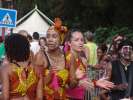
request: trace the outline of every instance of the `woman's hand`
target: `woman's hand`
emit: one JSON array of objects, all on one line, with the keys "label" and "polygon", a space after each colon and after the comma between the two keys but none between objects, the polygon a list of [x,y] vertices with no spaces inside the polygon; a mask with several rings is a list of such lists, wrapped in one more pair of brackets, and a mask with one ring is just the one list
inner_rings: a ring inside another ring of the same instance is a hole
[{"label": "woman's hand", "polygon": [[109,90],[115,87],[114,83],[111,82],[106,80],[105,78],[102,78],[96,81],[96,86],[101,87],[99,88],[103,88]]}]

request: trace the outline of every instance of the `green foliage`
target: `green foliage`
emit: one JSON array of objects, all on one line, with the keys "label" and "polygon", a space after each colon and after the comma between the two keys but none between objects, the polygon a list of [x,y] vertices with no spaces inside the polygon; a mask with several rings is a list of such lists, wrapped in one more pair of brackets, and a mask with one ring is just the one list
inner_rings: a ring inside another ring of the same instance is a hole
[{"label": "green foliage", "polygon": [[100,27],[96,29],[95,34],[95,39],[97,43],[101,43],[105,42],[109,35],[110,35],[109,30],[109,29],[105,27],[101,28],[103,27]]},{"label": "green foliage", "polygon": [[129,29],[128,27],[124,27],[120,28],[115,26],[116,27],[101,27],[97,28],[95,32],[94,31],[95,35],[95,42],[99,44],[100,43],[111,43],[113,36],[115,36],[115,35],[120,33],[125,35],[126,37],[132,41],[133,41],[133,30]]}]

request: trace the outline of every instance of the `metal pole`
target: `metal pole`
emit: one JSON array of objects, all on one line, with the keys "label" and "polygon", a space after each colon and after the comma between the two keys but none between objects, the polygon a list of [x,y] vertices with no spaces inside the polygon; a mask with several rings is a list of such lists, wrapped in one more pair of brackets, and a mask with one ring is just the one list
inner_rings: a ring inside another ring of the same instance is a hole
[{"label": "metal pole", "polygon": [[0,8],[2,8],[2,0],[0,0]]}]

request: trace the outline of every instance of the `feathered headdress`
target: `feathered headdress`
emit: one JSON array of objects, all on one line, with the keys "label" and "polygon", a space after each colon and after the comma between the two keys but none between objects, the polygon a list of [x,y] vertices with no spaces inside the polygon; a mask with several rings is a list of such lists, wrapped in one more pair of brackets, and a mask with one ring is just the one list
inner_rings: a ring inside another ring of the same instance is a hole
[{"label": "feathered headdress", "polygon": [[61,38],[61,44],[63,44],[65,35],[66,34],[68,30],[67,27],[62,25],[62,22],[60,18],[55,18],[54,21],[54,28],[59,34]]}]

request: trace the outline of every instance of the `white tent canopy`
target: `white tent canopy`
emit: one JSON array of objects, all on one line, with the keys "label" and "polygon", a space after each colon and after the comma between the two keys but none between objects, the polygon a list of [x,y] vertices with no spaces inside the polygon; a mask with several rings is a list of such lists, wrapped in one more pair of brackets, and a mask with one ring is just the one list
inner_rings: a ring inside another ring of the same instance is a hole
[{"label": "white tent canopy", "polygon": [[41,36],[45,36],[46,34],[46,32],[49,27],[49,26],[53,24],[53,21],[52,21],[45,15],[39,10],[38,11],[37,7],[36,5],[35,9],[34,9],[27,14],[19,20],[18,19],[16,28],[13,29],[13,33],[16,33],[21,30],[26,30],[32,37],[32,35],[34,32],[38,32],[40,35]]}]

